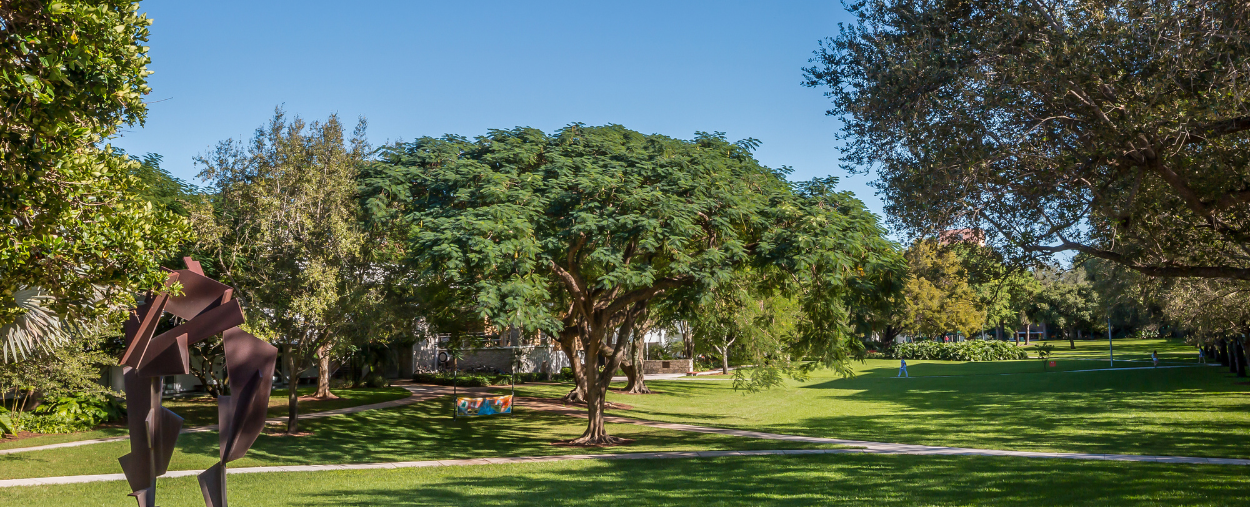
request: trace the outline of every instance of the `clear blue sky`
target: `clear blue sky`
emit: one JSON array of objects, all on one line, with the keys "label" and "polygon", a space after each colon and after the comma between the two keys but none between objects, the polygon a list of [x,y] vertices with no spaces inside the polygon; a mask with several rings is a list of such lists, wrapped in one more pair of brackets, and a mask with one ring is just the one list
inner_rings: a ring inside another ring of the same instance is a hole
[{"label": "clear blue sky", "polygon": [[133,154],[158,153],[165,157],[164,167],[176,176],[194,182],[193,158],[224,138],[246,138],[270,117],[276,105],[310,120],[336,113],[351,125],[359,115],[369,119],[369,139],[374,143],[451,133],[473,137],[493,128],[534,127],[550,132],[575,121],[592,125],[618,123],[635,130],[689,139],[697,131],[724,131],[731,140],[753,137],[763,141],[756,155],[766,166],[793,166],[793,180],[834,174],[878,215],[883,207],[865,176],[848,176],[838,167],[837,120],[824,115],[828,103],[820,90],[801,86],[801,72],[821,38],[835,34],[838,23],[851,20],[839,2],[415,2],[223,1],[145,0],[140,6],[151,18],[150,110],[145,127],[128,128],[113,143]]}]

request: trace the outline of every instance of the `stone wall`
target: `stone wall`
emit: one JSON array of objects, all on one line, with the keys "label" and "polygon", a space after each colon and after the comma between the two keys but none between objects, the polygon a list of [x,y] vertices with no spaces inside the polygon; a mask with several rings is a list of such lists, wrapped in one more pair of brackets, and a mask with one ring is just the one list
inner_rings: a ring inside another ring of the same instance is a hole
[{"label": "stone wall", "polygon": [[693,372],[692,364],[692,360],[688,359],[674,359],[670,360],[643,360],[643,371],[644,375],[650,374],[669,373],[680,373],[684,374]]}]

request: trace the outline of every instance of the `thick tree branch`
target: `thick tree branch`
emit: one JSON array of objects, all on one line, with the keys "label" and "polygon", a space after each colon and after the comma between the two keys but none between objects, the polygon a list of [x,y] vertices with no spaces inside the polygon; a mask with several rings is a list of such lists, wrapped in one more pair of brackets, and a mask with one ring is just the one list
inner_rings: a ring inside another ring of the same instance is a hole
[{"label": "thick tree branch", "polygon": [[1121,254],[1095,248],[1082,244],[1069,241],[1065,241],[1060,244],[1051,246],[1035,245],[1024,246],[1024,250],[1048,253],[1055,253],[1065,251],[1077,251],[1095,257],[1118,263],[1148,276],[1173,278],[1186,277],[1250,280],[1250,269],[1227,266],[1193,266],[1171,265],[1146,265],[1133,262]]},{"label": "thick tree branch", "polygon": [[666,278],[658,281],[650,287],[636,289],[626,293],[616,298],[602,311],[604,315],[612,315],[622,310],[628,305],[647,300],[659,293],[668,289],[679,287],[694,281],[693,277],[682,277],[678,278]]}]

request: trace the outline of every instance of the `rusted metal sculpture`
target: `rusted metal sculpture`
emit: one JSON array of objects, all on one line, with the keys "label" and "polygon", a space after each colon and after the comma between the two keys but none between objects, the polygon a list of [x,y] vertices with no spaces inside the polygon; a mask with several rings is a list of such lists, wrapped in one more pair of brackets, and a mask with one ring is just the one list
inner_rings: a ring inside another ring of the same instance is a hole
[{"label": "rusted metal sculpture", "polygon": [[[131,452],[118,459],[140,507],[155,507],[155,479],[166,472],[184,419],[160,405],[164,376],[189,373],[190,345],[219,334],[223,335],[226,367],[231,395],[218,397],[219,413],[220,461],[198,477],[207,507],[226,507],[225,464],[243,457],[263,429],[277,356],[277,349],[237,327],[245,322],[242,310],[230,287],[204,276],[198,262],[186,257],[187,269],[171,272],[166,282],[167,288],[180,281],[183,295],[171,297],[167,290],[152,294],[134,312],[125,327],[126,349],[119,362],[123,365],[125,393],[127,397]],[[165,312],[183,319],[185,323],[154,337],[156,326]]]}]

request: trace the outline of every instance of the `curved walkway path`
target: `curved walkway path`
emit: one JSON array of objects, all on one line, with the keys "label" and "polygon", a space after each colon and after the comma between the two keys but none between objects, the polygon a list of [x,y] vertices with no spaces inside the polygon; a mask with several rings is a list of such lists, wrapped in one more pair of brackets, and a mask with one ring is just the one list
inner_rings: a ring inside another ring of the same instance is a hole
[{"label": "curved walkway path", "polygon": [[[430,467],[507,464],[575,460],[652,459],[697,458],[732,456],[863,453],[950,456],[998,456],[1036,458],[1192,464],[1250,466],[1250,459],[1082,453],[1040,452],[948,447],[876,442],[781,434],[642,420],[608,415],[604,421],[616,424],[632,424],[672,430],[781,441],[843,445],[851,448],[832,449],[672,452],[626,453],[609,454],[536,456],[350,464],[249,467],[227,469],[229,474]],[[380,403],[307,414],[300,418],[317,418],[406,405],[451,394],[452,389],[446,387],[403,384],[403,388],[412,393],[411,397]],[[65,484],[125,480],[124,474],[86,475],[0,480],[0,488],[8,487]],[[585,410],[546,399],[532,398],[518,398],[518,406],[583,418],[587,417]],[[19,449],[25,451],[121,440],[127,437],[104,439]],[[169,471],[161,477],[168,478],[198,475],[201,470]],[[208,426],[188,429],[183,432],[210,431],[216,427]],[[284,423],[284,418],[270,418],[269,423]],[[465,392],[483,391],[490,388],[476,388]]]}]

